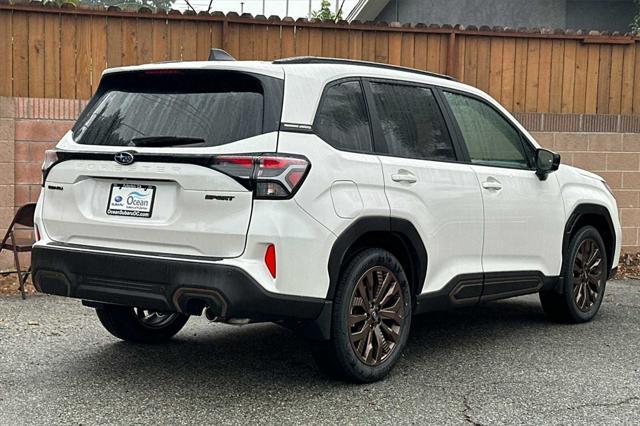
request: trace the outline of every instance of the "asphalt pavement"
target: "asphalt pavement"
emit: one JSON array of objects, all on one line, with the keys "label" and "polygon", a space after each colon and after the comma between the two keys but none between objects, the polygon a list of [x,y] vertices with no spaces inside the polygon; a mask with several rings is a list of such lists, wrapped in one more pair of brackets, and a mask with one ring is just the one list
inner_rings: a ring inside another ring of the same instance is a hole
[{"label": "asphalt pavement", "polygon": [[92,309],[83,307],[79,301],[38,294],[23,301],[13,296],[0,297],[0,425],[47,424],[341,424],[640,424],[640,281],[620,280],[608,283],[606,298],[598,317],[591,323],[579,325],[558,325],[545,320],[537,296],[528,296],[450,312],[425,315],[415,318],[406,353],[386,381],[365,385],[352,385],[327,379],[317,370],[304,340],[274,324],[235,326],[211,324],[201,317],[193,318],[170,344],[150,346],[133,345],[118,341],[103,330]]}]

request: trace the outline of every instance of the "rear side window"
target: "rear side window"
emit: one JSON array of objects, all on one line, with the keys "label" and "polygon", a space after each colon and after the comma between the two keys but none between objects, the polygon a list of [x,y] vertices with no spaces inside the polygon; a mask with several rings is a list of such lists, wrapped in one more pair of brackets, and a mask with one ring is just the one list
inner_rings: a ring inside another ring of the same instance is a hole
[{"label": "rear side window", "polygon": [[480,164],[527,169],[531,167],[532,149],[524,143],[519,133],[506,119],[490,106],[483,102],[474,98],[451,92],[443,92],[452,110],[461,132],[470,157],[471,162]]},{"label": "rear side window", "polygon": [[360,81],[346,81],[329,87],[325,92],[319,108],[315,118],[314,128],[318,136],[335,148],[342,150],[362,152],[372,152],[372,147],[370,125]]},{"label": "rear side window", "polygon": [[386,142],[386,153],[397,156],[421,159],[447,161],[456,159],[451,137],[446,126],[443,116],[431,89],[423,87],[389,83],[372,82],[371,87],[377,114]]},{"label": "rear side window", "polygon": [[[278,129],[276,125],[265,120],[274,111],[266,111],[274,106],[266,101],[266,94],[262,81],[252,75],[228,71],[153,70],[144,72],[114,74],[105,77],[97,94],[74,127],[73,136],[77,143],[91,145],[132,146],[191,146],[206,147],[222,145]],[[281,98],[274,103],[281,109]]]}]

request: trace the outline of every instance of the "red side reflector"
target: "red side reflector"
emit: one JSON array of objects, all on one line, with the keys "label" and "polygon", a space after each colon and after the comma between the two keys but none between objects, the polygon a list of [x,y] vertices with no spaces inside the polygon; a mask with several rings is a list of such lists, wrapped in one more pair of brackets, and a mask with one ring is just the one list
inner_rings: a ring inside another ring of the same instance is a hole
[{"label": "red side reflector", "polygon": [[274,244],[270,244],[267,248],[265,254],[265,264],[270,273],[273,278],[276,278],[276,253]]},{"label": "red side reflector", "polygon": [[40,241],[41,238],[39,230],[37,224],[34,224],[34,232],[35,242]]}]

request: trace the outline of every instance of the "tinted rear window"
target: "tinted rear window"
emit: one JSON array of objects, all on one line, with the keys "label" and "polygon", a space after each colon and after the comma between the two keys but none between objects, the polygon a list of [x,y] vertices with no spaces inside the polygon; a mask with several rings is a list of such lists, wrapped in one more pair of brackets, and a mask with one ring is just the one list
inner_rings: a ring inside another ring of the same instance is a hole
[{"label": "tinted rear window", "polygon": [[[92,145],[135,146],[136,140],[158,137],[186,138],[203,141],[193,142],[192,146],[205,147],[222,145],[278,129],[277,123],[273,123],[273,116],[279,117],[279,112],[269,111],[274,108],[281,108],[281,96],[277,91],[264,85],[265,80],[280,80],[230,71],[196,71],[168,70],[113,74],[105,77],[97,94],[74,127],[73,134],[76,143]],[[267,86],[273,86],[275,82],[267,81]],[[174,145],[186,146],[183,142]]]}]

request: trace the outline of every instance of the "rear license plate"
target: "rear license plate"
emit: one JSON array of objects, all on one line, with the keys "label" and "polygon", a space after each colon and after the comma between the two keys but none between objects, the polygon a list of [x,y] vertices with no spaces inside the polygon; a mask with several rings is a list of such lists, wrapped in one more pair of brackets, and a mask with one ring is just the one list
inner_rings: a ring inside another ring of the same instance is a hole
[{"label": "rear license plate", "polygon": [[112,184],[106,213],[109,215],[113,215],[134,217],[151,218],[156,187],[148,185],[126,184]]}]

